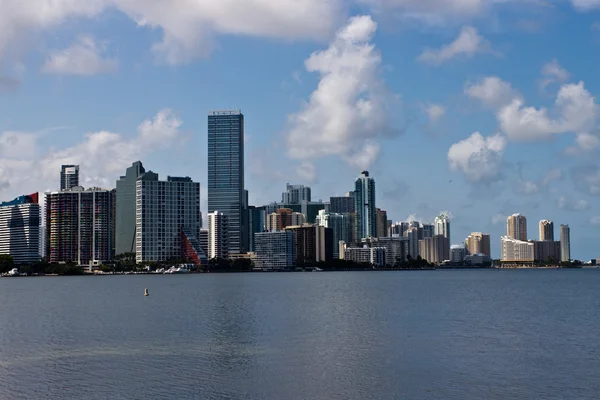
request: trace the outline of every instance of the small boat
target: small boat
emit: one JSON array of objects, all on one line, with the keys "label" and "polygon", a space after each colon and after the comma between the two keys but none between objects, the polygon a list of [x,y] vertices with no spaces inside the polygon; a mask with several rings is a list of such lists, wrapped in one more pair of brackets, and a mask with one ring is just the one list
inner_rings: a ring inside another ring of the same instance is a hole
[{"label": "small boat", "polygon": [[145,288],[144,292],[144,296],[149,296],[149,292],[147,288]]}]

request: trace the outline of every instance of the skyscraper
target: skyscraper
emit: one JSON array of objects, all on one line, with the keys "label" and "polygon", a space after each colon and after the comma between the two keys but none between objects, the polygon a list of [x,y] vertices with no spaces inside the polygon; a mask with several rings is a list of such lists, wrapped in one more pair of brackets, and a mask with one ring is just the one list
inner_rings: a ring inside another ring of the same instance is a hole
[{"label": "skyscraper", "polygon": [[79,186],[79,165],[61,165],[61,183],[60,190],[67,190],[77,186]]},{"label": "skyscraper", "polygon": [[520,214],[514,214],[509,216],[507,220],[507,236],[516,240],[523,241],[527,241],[527,221],[526,217]]},{"label": "skyscraper", "polygon": [[356,229],[355,239],[358,241],[363,238],[374,237],[377,233],[376,210],[376,205],[375,180],[369,176],[369,172],[364,170],[355,182],[355,203],[356,221],[355,225]]},{"label": "skyscraper", "polygon": [[303,185],[290,185],[289,182],[286,186],[286,192],[282,193],[282,203],[286,205],[289,204],[299,204],[304,201],[311,202],[311,188]]},{"label": "skyscraper", "polygon": [[354,192],[349,192],[353,195],[349,196],[339,197],[331,197],[330,200],[329,212],[334,213],[351,213],[355,212],[355,207]]},{"label": "skyscraper", "polygon": [[560,245],[561,261],[566,262],[570,261],[571,257],[570,246],[570,230],[569,225],[560,225]]},{"label": "skyscraper", "polygon": [[376,233],[377,237],[381,237],[381,238],[389,236],[388,235],[387,212],[378,208],[376,208],[376,227],[377,231]]},{"label": "skyscraper", "polygon": [[0,204],[0,254],[12,256],[13,260],[16,264],[39,262],[40,256],[40,216],[39,193],[21,196],[9,202],[4,202]]},{"label": "skyscraper", "polygon": [[441,214],[435,218],[434,223],[435,229],[434,227],[435,235],[439,235],[443,236],[450,241],[450,220],[448,216],[444,214]]},{"label": "skyscraper", "polygon": [[116,184],[116,212],[115,235],[115,246],[116,254],[131,253],[135,253],[136,231],[136,183],[138,178],[146,172],[141,161],[133,162],[131,167],[127,168],[125,175],[120,177]]},{"label": "skyscraper", "polygon": [[541,220],[539,223],[539,240],[542,241],[554,241],[554,226],[552,221],[546,220]]},{"label": "skyscraper", "polygon": [[244,117],[240,110],[217,110],[209,112],[208,119],[208,212],[220,211],[228,217],[229,227],[229,253],[242,253],[246,251],[245,245],[248,232],[244,224]]},{"label": "skyscraper", "polygon": [[228,217],[220,212],[216,211],[208,214],[208,227],[209,241],[208,245],[209,249],[208,254],[209,259],[220,258],[227,258],[229,252],[228,247],[229,247],[228,240]]},{"label": "skyscraper", "polygon": [[466,248],[469,254],[483,254],[491,258],[490,243],[490,235],[479,232],[473,232],[470,236],[466,238],[465,242]]}]

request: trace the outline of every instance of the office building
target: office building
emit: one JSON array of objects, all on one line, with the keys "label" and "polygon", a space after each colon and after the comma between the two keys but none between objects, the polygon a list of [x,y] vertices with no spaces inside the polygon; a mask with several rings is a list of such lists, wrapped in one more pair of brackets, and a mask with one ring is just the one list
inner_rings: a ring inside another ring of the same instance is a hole
[{"label": "office building", "polygon": [[366,246],[362,247],[345,247],[344,258],[345,260],[354,262],[359,263],[369,264],[375,266],[385,266],[386,262],[386,249],[383,247],[369,247]]},{"label": "office building", "polygon": [[219,211],[227,215],[229,224],[229,252],[234,253],[242,253],[248,250],[244,246],[248,229],[244,225],[245,213],[244,206],[245,200],[244,177],[244,117],[240,110],[220,110],[210,112],[208,118],[208,212]]},{"label": "office building", "polygon": [[299,204],[302,202],[311,202],[311,188],[303,185],[290,185],[289,182],[286,186],[286,192],[282,193],[282,204]]},{"label": "office building", "polygon": [[432,237],[425,238],[419,241],[419,252],[421,257],[430,263],[439,264],[450,259],[450,248],[449,239],[442,235],[435,235]]},{"label": "office building", "polygon": [[266,231],[266,215],[264,207],[248,206],[248,218],[249,234],[248,232],[249,250],[251,252],[255,252],[255,234]]},{"label": "office building", "polygon": [[163,262],[187,258],[198,265],[205,266],[209,263],[200,243],[202,225],[200,207],[200,184],[192,181],[190,177],[168,177],[166,181],[160,181],[158,174],[148,170],[136,180],[136,263],[153,262]]},{"label": "office building", "polygon": [[36,262],[40,260],[40,216],[39,194],[35,193],[33,194],[21,196],[9,202],[4,202],[0,204],[0,255],[10,255],[14,263],[18,265]]},{"label": "office building", "polygon": [[546,220],[541,220],[539,223],[539,240],[542,241],[554,241],[554,226],[552,221]]},{"label": "office building", "polygon": [[341,241],[348,243],[352,240],[352,227],[351,220],[348,214],[332,213],[321,210],[317,218],[316,223],[321,226],[331,228],[333,233],[333,257],[337,259],[340,258],[339,243]]},{"label": "office building", "polygon": [[388,237],[388,233],[387,212],[378,208],[376,208],[376,237]]},{"label": "office building", "polygon": [[453,264],[457,265],[461,265],[464,261],[467,254],[465,245],[451,245],[450,250],[450,262]]},{"label": "office building", "polygon": [[61,167],[60,186],[60,190],[68,190],[75,187],[79,187],[79,165],[62,165]]},{"label": "office building", "polygon": [[507,236],[519,241],[527,241],[527,222],[526,217],[520,214],[514,214],[509,216],[507,220]]},{"label": "office building", "polygon": [[141,161],[133,162],[131,167],[127,168],[125,175],[120,177],[116,184],[116,210],[115,233],[115,250],[116,254],[135,253],[136,233],[136,180],[146,172]]},{"label": "office building", "polygon": [[355,212],[355,206],[354,193],[350,191],[349,195],[342,197],[330,197],[330,201],[329,212],[338,214],[353,213]]},{"label": "office building", "polygon": [[546,241],[534,241],[534,257],[535,261],[552,262],[556,262],[560,261],[561,257],[560,252],[560,242],[554,241],[544,240]]},{"label": "office building", "polygon": [[434,234],[443,236],[450,241],[451,237],[450,236],[450,220],[448,216],[443,213],[435,218],[434,223]]},{"label": "office building", "polygon": [[359,240],[363,238],[374,237],[377,233],[376,210],[376,203],[375,182],[373,178],[369,177],[369,172],[364,170],[355,182],[355,194],[356,232],[355,237]]},{"label": "office building", "polygon": [[225,214],[218,211],[208,213],[208,259],[215,259],[220,258],[224,259],[228,258],[229,250],[228,236],[229,232],[228,225],[228,218]]},{"label": "office building", "polygon": [[263,232],[255,234],[255,241],[256,253],[255,268],[266,270],[284,270],[294,268],[296,257],[296,247],[294,237],[294,231],[284,231]]},{"label": "office building", "polygon": [[561,256],[560,260],[563,262],[567,262],[571,260],[570,241],[570,230],[569,225],[560,225],[560,249]]},{"label": "office building", "polygon": [[501,239],[501,260],[504,262],[533,262],[535,258],[534,243],[515,239],[510,236],[503,236]]},{"label": "office building", "polygon": [[470,236],[466,238],[465,243],[468,254],[484,254],[491,258],[490,238],[490,234],[484,234],[480,232],[473,232]]},{"label": "office building", "polygon": [[325,210],[325,203],[320,201],[316,202],[312,202],[302,201],[300,205],[301,207],[300,212],[305,215],[307,223],[315,223],[316,219],[320,210]]},{"label": "office building", "polygon": [[285,228],[285,230],[294,232],[294,242],[296,247],[295,251],[296,257],[296,265],[308,264],[318,262],[330,262],[333,258],[333,229],[322,226],[311,224],[305,224],[300,226],[290,226]]},{"label": "office building", "polygon": [[49,192],[45,194],[46,257],[48,262],[54,263],[67,262],[74,262],[82,266],[90,267],[113,259],[115,247],[115,190],[92,188],[87,190],[78,186],[57,192]]}]

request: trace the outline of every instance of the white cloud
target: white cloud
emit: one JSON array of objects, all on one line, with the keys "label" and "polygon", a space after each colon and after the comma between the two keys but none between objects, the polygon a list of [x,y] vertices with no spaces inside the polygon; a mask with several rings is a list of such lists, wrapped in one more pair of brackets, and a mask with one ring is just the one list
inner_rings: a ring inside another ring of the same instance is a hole
[{"label": "white cloud", "polygon": [[508,216],[505,215],[500,213],[498,213],[493,216],[492,215],[491,221],[493,225],[497,225],[497,224],[506,222]]},{"label": "white cloud", "polygon": [[297,0],[160,0],[26,0],[2,0],[0,19],[0,55],[6,51],[18,49],[24,37],[31,37],[58,26],[71,19],[95,17],[107,10],[115,9],[125,14],[139,26],[162,31],[162,39],[153,45],[152,49],[160,60],[169,64],[185,63],[199,57],[207,56],[215,46],[215,37],[219,35],[242,35],[288,39],[324,39],[329,37],[336,23],[344,14],[341,0],[303,0],[300,5]]},{"label": "white cloud", "polygon": [[600,226],[600,216],[594,216],[590,218],[590,224],[596,226]]},{"label": "white cloud", "polygon": [[430,123],[435,123],[437,122],[445,115],[446,111],[446,107],[436,104],[430,104],[425,107],[425,112],[427,115]]},{"label": "white cloud", "polygon": [[487,107],[496,108],[509,104],[514,99],[519,97],[518,92],[512,88],[510,84],[495,76],[489,76],[484,78],[480,81],[475,83],[467,83],[463,92],[470,97],[479,100]]},{"label": "white cloud", "polygon": [[519,194],[526,195],[530,195],[539,193],[540,189],[539,185],[535,182],[526,180],[518,180],[515,186],[515,192]]},{"label": "white cloud", "polygon": [[582,166],[575,167],[571,169],[571,175],[574,185],[580,190],[588,193],[594,195],[600,195],[600,168],[595,165],[586,165]]},{"label": "white cloud", "polygon": [[542,69],[542,77],[541,86],[543,90],[549,85],[556,82],[563,83],[569,80],[571,75],[568,71],[559,65],[558,61],[555,59],[550,62],[544,65]]},{"label": "white cloud", "polygon": [[580,211],[589,210],[590,206],[589,202],[583,199],[577,200],[570,199],[564,196],[560,196],[557,202],[557,205],[559,209],[570,211]]},{"label": "white cloud", "polygon": [[499,175],[503,160],[503,156],[506,145],[506,138],[498,134],[488,137],[483,137],[479,132],[475,132],[468,138],[452,145],[448,152],[448,160],[451,171],[459,171],[463,173],[470,182],[477,182],[490,181],[496,179]]},{"label": "white cloud", "polygon": [[586,133],[580,133],[576,135],[575,146],[571,146],[564,150],[568,155],[578,155],[595,149],[600,146],[600,138],[594,134]]},{"label": "white cloud", "polygon": [[533,107],[526,107],[522,99],[515,99],[508,105],[500,109],[497,116],[501,128],[510,140],[525,141],[547,139],[555,135],[570,132],[583,132],[590,131],[595,125],[598,108],[594,97],[585,89],[583,81],[576,84],[565,84],[560,88],[555,105],[555,117],[551,117],[548,109],[544,108],[537,109]]},{"label": "white cloud", "polygon": [[399,15],[402,19],[415,20],[429,24],[437,25],[444,24],[447,20],[452,19],[462,20],[476,16],[480,14],[491,5],[498,1],[494,0],[390,0],[358,0],[358,2],[370,6],[375,13]]},{"label": "white cloud", "polygon": [[335,38],[326,50],[315,52],[305,62],[306,69],[310,72],[318,72],[320,76],[318,86],[302,109],[289,117],[289,128],[287,134],[288,152],[291,157],[298,159],[308,159],[334,155],[338,155],[351,164],[366,168],[374,161],[379,151],[378,138],[393,133],[388,123],[387,108],[393,100],[387,91],[380,75],[381,57],[379,53],[371,42],[378,26],[369,16],[358,16],[350,19],[347,25],[338,31]]},{"label": "white cloud", "polygon": [[39,142],[40,134],[9,132],[0,133],[0,189],[2,198],[8,198],[39,190],[51,189],[47,185],[58,186],[57,175],[62,164],[80,164],[83,181],[88,186],[114,187],[114,181],[132,162],[158,150],[169,147],[178,140],[181,120],[169,110],[162,110],[151,120],[147,120],[140,124],[134,137],[125,137],[118,133],[102,131],[85,134],[84,140],[70,147],[59,149],[55,148],[43,149]]},{"label": "white cloud", "polygon": [[103,46],[98,44],[93,37],[82,35],[77,40],[72,46],[62,50],[55,50],[50,53],[42,69],[42,72],[56,74],[73,75],[90,76],[99,74],[115,72],[118,67],[118,63],[115,59],[103,58],[103,54],[104,50]]},{"label": "white cloud", "polygon": [[299,178],[309,183],[315,183],[317,179],[317,173],[316,166],[312,163],[308,162],[304,162],[296,167],[296,172]]},{"label": "white cloud", "polygon": [[476,28],[468,26],[463,27],[459,35],[453,42],[438,49],[426,49],[418,58],[419,61],[435,65],[439,65],[456,57],[460,56],[471,57],[478,53],[493,52],[490,43],[479,34]]},{"label": "white cloud", "polygon": [[571,2],[575,8],[579,11],[590,11],[597,8],[600,8],[600,0],[571,0]]}]

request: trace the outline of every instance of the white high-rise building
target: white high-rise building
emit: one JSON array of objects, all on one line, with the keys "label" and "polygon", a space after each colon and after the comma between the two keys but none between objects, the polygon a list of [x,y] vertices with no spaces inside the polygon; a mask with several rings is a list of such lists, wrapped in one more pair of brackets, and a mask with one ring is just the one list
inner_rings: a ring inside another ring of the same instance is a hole
[{"label": "white high-rise building", "polygon": [[511,262],[533,262],[535,258],[534,242],[529,242],[515,239],[509,236],[503,236],[501,239],[501,257],[502,261]]},{"label": "white high-rise building", "polygon": [[435,235],[440,235],[444,237],[450,241],[450,219],[447,215],[443,214],[441,214],[435,218],[434,225]]},{"label": "white high-rise building", "polygon": [[165,261],[185,258],[199,265],[207,265],[207,259],[199,243],[202,224],[200,206],[200,184],[192,181],[189,177],[182,178],[170,177],[165,181],[159,181],[158,174],[148,171],[136,179],[136,261],[140,263],[152,261]]},{"label": "white high-rise building", "polygon": [[333,241],[334,245],[333,250],[333,257],[337,259],[344,255],[340,253],[339,244],[340,241],[349,242],[351,238],[351,231],[352,227],[349,218],[347,214],[329,213],[324,210],[320,210],[316,220],[316,223],[321,226],[332,229],[333,233]]},{"label": "white high-rise building", "polygon": [[566,262],[570,261],[571,257],[570,246],[570,230],[569,225],[560,225],[560,245],[561,261]]},{"label": "white high-rise building", "polygon": [[19,197],[12,201],[0,204],[0,255],[11,255],[15,264],[20,264],[36,262],[40,260],[40,206],[38,202],[39,194],[35,194]]},{"label": "white high-rise building", "polygon": [[208,255],[209,259],[222,258],[228,258],[229,250],[228,231],[229,233],[228,225],[229,221],[228,216],[223,213],[218,211],[213,212],[208,214]]}]

